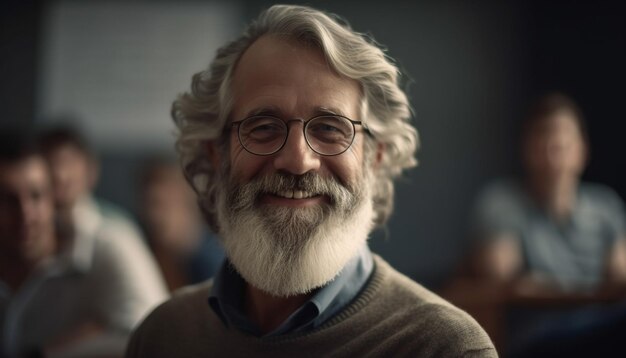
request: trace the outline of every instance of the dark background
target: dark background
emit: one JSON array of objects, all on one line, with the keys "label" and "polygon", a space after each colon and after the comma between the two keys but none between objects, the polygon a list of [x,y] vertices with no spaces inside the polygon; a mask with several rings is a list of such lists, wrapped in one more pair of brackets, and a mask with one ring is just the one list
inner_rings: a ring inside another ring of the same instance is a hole
[{"label": "dark background", "polygon": [[[585,179],[606,184],[614,188],[622,197],[626,198],[626,173],[622,147],[626,74],[626,4],[618,1],[392,1],[363,1],[291,1],[338,13],[349,21],[355,30],[372,34],[388,51],[407,75],[406,87],[416,113],[415,123],[421,135],[422,147],[418,153],[419,167],[409,172],[397,185],[396,210],[386,232],[380,230],[373,235],[371,247],[400,270],[431,287],[436,287],[447,279],[470,245],[466,232],[472,203],[481,187],[494,178],[518,173],[517,142],[518,125],[532,99],[547,91],[560,90],[572,96],[582,108],[588,122],[592,153]],[[0,105],[2,122],[34,123],[37,87],[39,50],[45,1],[5,2],[0,5]],[[134,211],[135,207],[135,175],[144,152],[101,152],[103,174],[97,194]],[[251,0],[241,2],[244,13],[243,24],[272,2]]]}]

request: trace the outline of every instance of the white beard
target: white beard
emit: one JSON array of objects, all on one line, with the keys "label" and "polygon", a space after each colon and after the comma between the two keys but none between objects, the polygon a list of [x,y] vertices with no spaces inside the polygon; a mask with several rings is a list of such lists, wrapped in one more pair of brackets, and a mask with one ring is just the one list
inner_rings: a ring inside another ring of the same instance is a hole
[{"label": "white beard", "polygon": [[[249,284],[274,296],[285,297],[307,293],[334,279],[348,262],[365,243],[370,232],[374,225],[374,214],[371,191],[371,173],[366,173],[365,177],[356,185],[359,189],[351,190],[344,188],[338,198],[339,203],[334,203],[324,208],[317,207],[309,208],[260,207],[256,205],[242,209],[229,198],[227,187],[219,191],[217,203],[221,239],[229,259],[238,272]],[[241,197],[251,193],[240,194]]]}]

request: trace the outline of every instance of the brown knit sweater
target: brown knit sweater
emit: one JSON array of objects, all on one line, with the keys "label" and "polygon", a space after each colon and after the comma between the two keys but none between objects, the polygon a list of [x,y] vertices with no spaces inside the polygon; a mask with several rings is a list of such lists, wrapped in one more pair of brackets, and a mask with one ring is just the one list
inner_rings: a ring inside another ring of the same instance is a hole
[{"label": "brown knit sweater", "polygon": [[210,282],[186,288],[152,312],[134,333],[128,346],[127,357],[157,358],[162,357],[374,357],[498,357],[493,345],[482,328],[467,314],[393,269],[381,257],[375,256],[375,270],[363,291],[349,305],[320,327],[310,332],[263,338],[251,336],[232,328],[228,329],[209,307],[207,301],[211,287]]}]

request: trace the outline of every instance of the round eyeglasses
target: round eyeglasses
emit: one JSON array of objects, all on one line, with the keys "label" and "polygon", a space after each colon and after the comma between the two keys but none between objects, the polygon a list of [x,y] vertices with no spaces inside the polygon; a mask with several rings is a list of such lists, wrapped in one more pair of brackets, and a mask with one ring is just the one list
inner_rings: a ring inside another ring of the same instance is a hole
[{"label": "round eyeglasses", "polygon": [[256,115],[232,123],[233,126],[238,125],[238,139],[245,150],[253,154],[262,156],[274,154],[282,149],[286,142],[289,134],[289,122],[303,122],[303,131],[306,142],[313,151],[321,155],[330,156],[342,154],[352,145],[356,134],[355,126],[360,125],[367,134],[371,135],[368,129],[359,121],[355,121],[339,115],[325,115],[317,116],[307,120],[297,119],[286,121],[279,118],[267,115]]}]

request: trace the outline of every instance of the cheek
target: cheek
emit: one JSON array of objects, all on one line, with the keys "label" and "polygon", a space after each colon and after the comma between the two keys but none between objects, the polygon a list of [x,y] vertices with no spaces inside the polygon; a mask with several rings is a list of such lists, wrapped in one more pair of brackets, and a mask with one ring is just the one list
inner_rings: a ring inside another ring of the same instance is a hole
[{"label": "cheek", "polygon": [[574,145],[571,151],[571,156],[570,160],[571,160],[573,165],[577,167],[583,167],[585,163],[585,151],[583,146],[581,145],[575,144],[577,145]]},{"label": "cheek", "polygon": [[262,171],[270,157],[267,157],[254,155],[248,152],[239,144],[238,140],[235,139],[235,142],[231,141],[229,160],[230,160],[230,174],[238,181],[244,183],[248,182]]},{"label": "cheek", "polygon": [[355,185],[362,179],[364,162],[364,154],[362,145],[355,145],[339,156],[331,157],[326,157],[326,166],[330,172],[342,182],[347,185]]},{"label": "cheek", "polygon": [[73,177],[75,182],[74,184],[81,187],[83,189],[89,186],[89,176],[90,178],[89,166],[84,162],[78,162],[74,164],[72,169]]},{"label": "cheek", "polygon": [[53,207],[52,202],[47,200],[43,200],[37,204],[38,208],[38,216],[41,222],[43,223],[52,225],[53,221],[54,210]]}]

